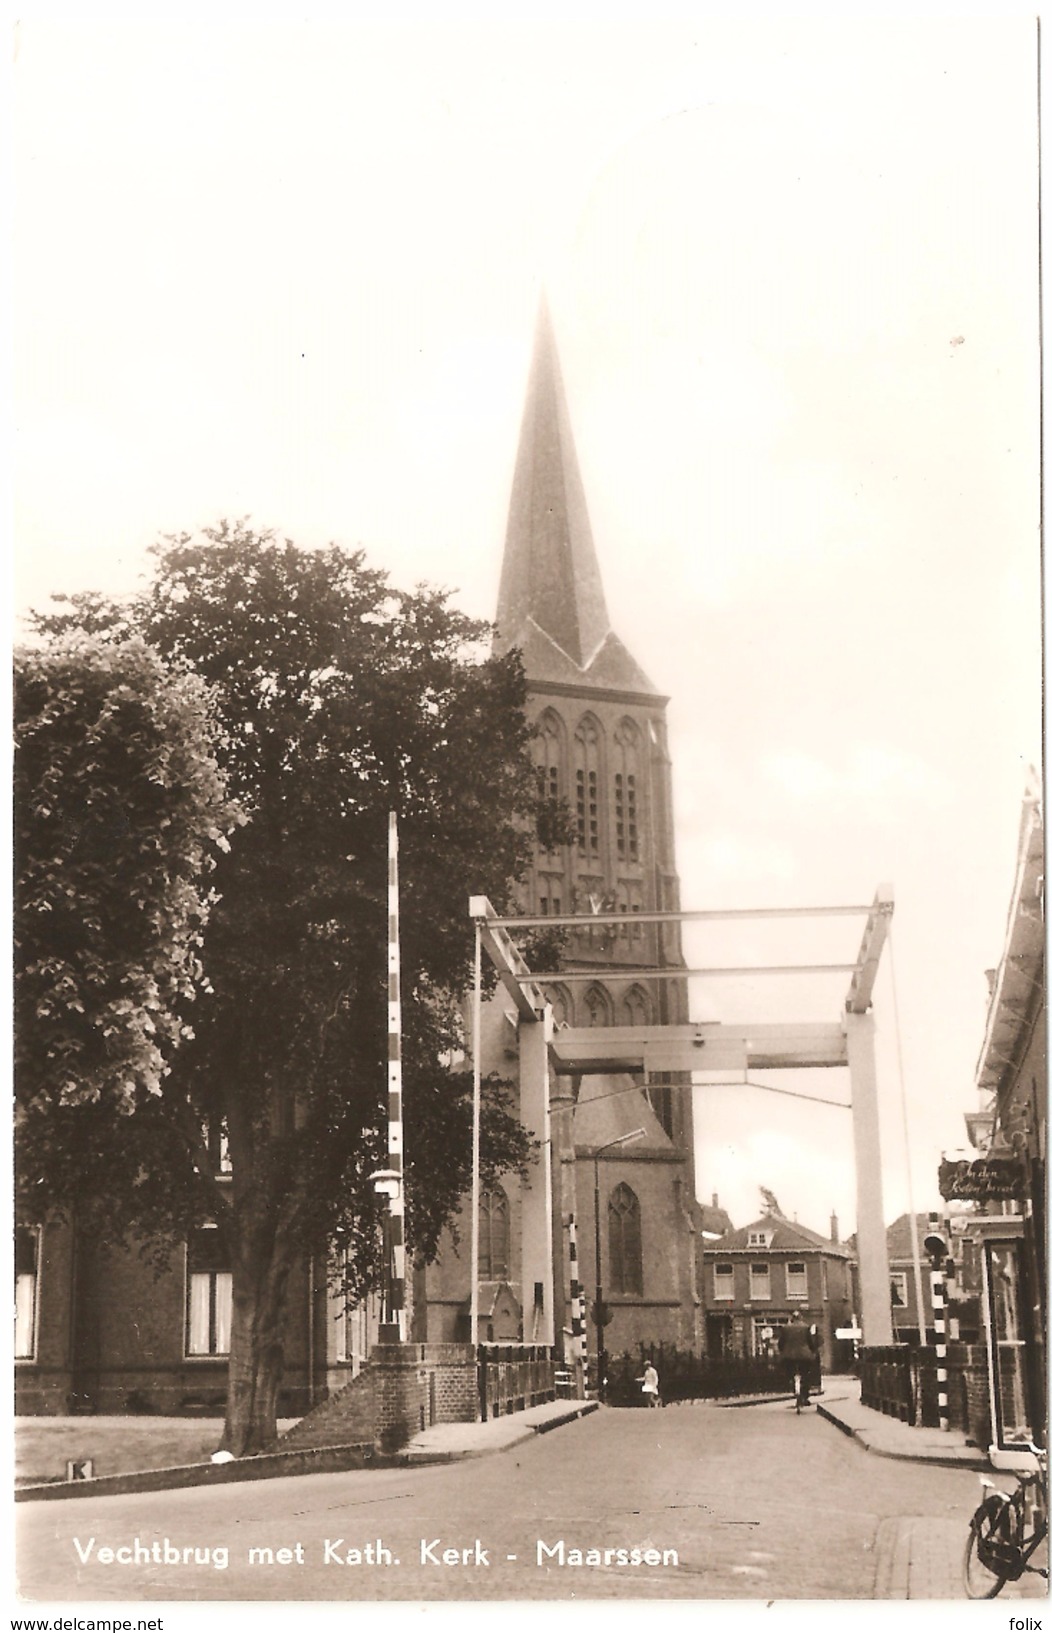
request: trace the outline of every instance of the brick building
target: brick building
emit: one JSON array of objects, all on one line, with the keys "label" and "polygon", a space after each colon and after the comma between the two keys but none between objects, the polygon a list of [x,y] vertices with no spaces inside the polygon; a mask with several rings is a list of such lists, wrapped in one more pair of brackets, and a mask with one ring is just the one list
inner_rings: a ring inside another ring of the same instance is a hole
[{"label": "brick building", "polygon": [[771,1210],[753,1222],[705,1245],[703,1257],[706,1316],[706,1352],[712,1356],[733,1355],[758,1357],[776,1355],[779,1332],[798,1309],[817,1331],[824,1371],[848,1369],[852,1360],[852,1345],[836,1338],[835,1329],[850,1325],[852,1310],[851,1248],[839,1241],[835,1214],[831,1220],[830,1237],[825,1237]]}]

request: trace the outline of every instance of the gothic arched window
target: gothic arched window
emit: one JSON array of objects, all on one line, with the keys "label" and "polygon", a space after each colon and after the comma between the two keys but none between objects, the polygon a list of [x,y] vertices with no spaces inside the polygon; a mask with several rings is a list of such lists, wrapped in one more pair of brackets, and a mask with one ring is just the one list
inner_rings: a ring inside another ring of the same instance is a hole
[{"label": "gothic arched window", "polygon": [[563,725],[556,711],[550,708],[544,711],[537,722],[533,748],[538,797],[543,801],[555,802],[568,796],[565,774],[565,735]]},{"label": "gothic arched window", "polygon": [[599,859],[601,824],[599,790],[601,785],[600,774],[601,740],[599,723],[590,713],[582,718],[575,734],[575,817],[578,848],[588,857]]},{"label": "gothic arched window", "polygon": [[641,1296],[643,1292],[642,1248],[640,1210],[638,1199],[628,1184],[620,1183],[613,1192],[608,1203],[609,1279],[611,1293]]},{"label": "gothic arched window", "polygon": [[509,1274],[510,1242],[509,1205],[507,1196],[501,1185],[481,1192],[479,1207],[479,1276],[481,1280],[495,1280],[507,1278]]},{"label": "gothic arched window", "polygon": [[572,998],[568,989],[560,985],[548,988],[548,997],[552,1008],[554,1025],[559,1026],[573,1026],[573,1007]]},{"label": "gothic arched window", "polygon": [[624,717],[615,734],[614,811],[617,852],[618,858],[631,862],[638,862],[640,853],[639,822],[641,788],[640,745],[640,731],[631,719]]},{"label": "gothic arched window", "polygon": [[651,1006],[646,993],[640,985],[634,985],[624,995],[621,1001],[622,1024],[637,1026],[647,1025],[651,1018]]},{"label": "gothic arched window", "polygon": [[590,1026],[609,1026],[611,1022],[611,1003],[605,990],[599,983],[593,983],[587,990],[584,997],[584,1024]]}]

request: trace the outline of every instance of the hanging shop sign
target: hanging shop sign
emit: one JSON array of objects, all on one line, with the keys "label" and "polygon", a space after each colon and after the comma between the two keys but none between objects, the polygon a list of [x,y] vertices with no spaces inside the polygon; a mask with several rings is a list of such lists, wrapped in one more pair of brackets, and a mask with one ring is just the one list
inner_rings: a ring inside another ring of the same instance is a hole
[{"label": "hanging shop sign", "polygon": [[939,1166],[939,1192],[945,1201],[961,1200],[985,1201],[997,1198],[1021,1200],[1025,1195],[1025,1177],[1022,1164],[1014,1157],[985,1157],[973,1161],[944,1159]]}]

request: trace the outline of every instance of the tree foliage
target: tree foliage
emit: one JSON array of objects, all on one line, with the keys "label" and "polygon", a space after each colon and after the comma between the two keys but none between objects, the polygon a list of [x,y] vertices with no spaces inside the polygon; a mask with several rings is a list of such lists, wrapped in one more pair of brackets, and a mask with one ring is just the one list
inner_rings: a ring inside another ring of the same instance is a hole
[{"label": "tree foliage", "polygon": [[[155,1083],[135,1089],[134,1159],[102,1185],[111,1127],[91,1095],[80,1094],[81,1188],[86,1207],[94,1189],[106,1221],[157,1230],[183,1228],[206,1207],[221,1223],[231,1247],[235,1300],[231,1385],[249,1415],[227,1441],[241,1451],[266,1441],[280,1367],[284,1289],[292,1254],[348,1243],[358,1292],[376,1280],[376,1203],[369,1177],[386,1158],[387,812],[397,812],[400,849],[404,1107],[409,1238],[416,1254],[431,1257],[469,1179],[470,1079],[450,1063],[464,1041],[459,998],[471,983],[473,943],[467,896],[481,892],[505,910],[528,861],[538,806],[525,713],[525,683],[517,654],[495,657],[486,650],[487,627],[457,613],[441,590],[398,591],[356,551],[306,550],[240,523],[223,524],[198,538],[182,536],[156,546],[156,574],[142,597],[118,607],[95,595],[37,619],[38,633],[62,646],[81,620],[118,655],[153,647],[175,676],[189,671],[206,687],[220,771],[244,819],[211,876],[215,898],[199,952],[207,983],[158,1097]],[[487,1176],[524,1163],[528,1147],[504,1086],[487,1084],[483,1150]],[[229,1142],[232,1176],[218,1179],[204,1153],[199,1130],[222,1127]],[[136,813],[141,842],[168,815],[160,788],[158,811]],[[179,1152],[163,1191],[149,1180]]]},{"label": "tree foliage", "polygon": [[130,1114],[143,1098],[158,1096],[178,1042],[187,1034],[186,1009],[201,986],[200,946],[213,896],[206,879],[238,816],[216,762],[217,735],[207,715],[207,690],[196,676],[166,667],[140,638],[116,646],[95,636],[70,634],[41,651],[21,650],[15,657],[15,1058],[19,1104],[25,1114],[100,1103],[108,1113]]}]

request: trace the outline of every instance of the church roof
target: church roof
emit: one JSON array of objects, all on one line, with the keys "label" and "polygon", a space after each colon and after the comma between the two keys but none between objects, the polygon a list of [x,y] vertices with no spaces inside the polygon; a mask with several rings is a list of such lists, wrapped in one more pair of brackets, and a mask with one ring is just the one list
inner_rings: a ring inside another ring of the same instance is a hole
[{"label": "church roof", "polygon": [[541,303],[512,488],[497,611],[497,651],[520,647],[528,679],[656,695],[656,689],[611,629],[572,433],[551,318],[545,301]]}]

